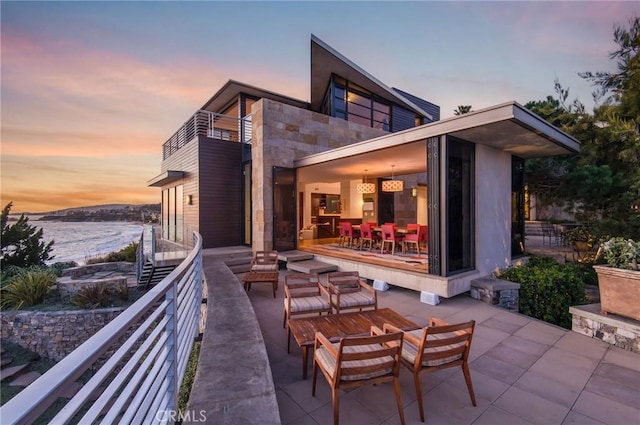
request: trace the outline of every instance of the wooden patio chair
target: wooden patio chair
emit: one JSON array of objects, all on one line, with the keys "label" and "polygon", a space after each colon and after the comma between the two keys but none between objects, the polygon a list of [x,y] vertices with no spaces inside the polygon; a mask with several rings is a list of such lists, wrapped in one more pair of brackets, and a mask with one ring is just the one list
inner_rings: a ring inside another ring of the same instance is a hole
[{"label": "wooden patio chair", "polygon": [[291,316],[297,315],[317,313],[321,315],[323,313],[332,314],[329,291],[320,283],[318,274],[314,273],[298,273],[296,274],[286,275],[284,289],[285,293],[284,304],[284,320],[283,325],[287,330],[287,352],[290,353],[290,346],[291,334],[288,323]]},{"label": "wooden patio chair", "polygon": [[370,384],[374,385],[386,382],[393,382],[394,391],[401,424],[405,424],[399,377],[399,367],[403,341],[401,332],[387,333],[372,325],[370,336],[346,337],[336,343],[332,343],[320,332],[316,333],[314,356],[312,392],[313,397],[315,394],[318,368],[331,386],[334,424],[339,425],[339,390],[357,387]]},{"label": "wooden patio chair", "polygon": [[[445,368],[461,366],[473,406],[477,405],[471,379],[468,363],[469,352],[475,325],[475,321],[456,324],[449,324],[439,319],[432,317],[427,328],[404,332],[404,342],[400,360],[413,374],[420,416],[420,421],[425,422],[420,375],[421,371],[432,372]],[[383,329],[387,332],[395,333],[402,330],[385,322]]]},{"label": "wooden patio chair", "polygon": [[250,264],[250,271],[278,271],[278,255],[277,251],[256,251],[252,260]]},{"label": "wooden patio chair", "polygon": [[333,272],[328,274],[328,286],[331,297],[331,303],[336,312],[339,313],[344,310],[357,309],[361,311],[365,308],[370,308],[377,309],[377,294],[375,289],[361,280],[357,271],[347,271],[343,272]]}]

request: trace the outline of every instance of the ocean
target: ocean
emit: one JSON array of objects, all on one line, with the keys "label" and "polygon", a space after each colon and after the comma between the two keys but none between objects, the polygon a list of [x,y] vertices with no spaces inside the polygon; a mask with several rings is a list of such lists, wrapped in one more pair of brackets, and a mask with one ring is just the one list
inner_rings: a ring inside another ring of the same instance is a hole
[{"label": "ocean", "polygon": [[74,261],[82,265],[89,259],[105,255],[111,252],[117,251],[133,242],[138,242],[145,226],[150,226],[139,223],[117,222],[72,222],[50,221],[39,221],[37,216],[31,215],[29,219],[29,224],[43,229],[43,241],[54,241],[51,254],[55,257],[46,263]]}]

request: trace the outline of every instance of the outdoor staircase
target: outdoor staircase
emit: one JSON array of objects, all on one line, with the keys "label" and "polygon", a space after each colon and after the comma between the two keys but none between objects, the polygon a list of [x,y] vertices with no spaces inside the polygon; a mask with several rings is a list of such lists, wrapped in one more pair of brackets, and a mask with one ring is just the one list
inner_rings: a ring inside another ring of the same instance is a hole
[{"label": "outdoor staircase", "polygon": [[0,352],[0,381],[10,381],[9,386],[16,386],[25,387],[29,385],[42,375],[40,373],[33,371],[28,371],[31,361],[29,360],[25,363],[14,365],[14,358],[6,353],[3,348]]},{"label": "outdoor staircase", "polygon": [[150,260],[148,260],[144,265],[141,275],[138,280],[138,284],[148,286],[146,287],[152,286],[158,283],[172,272],[176,268],[178,264],[158,264],[154,265]]},{"label": "outdoor staircase", "polygon": [[279,261],[286,262],[286,269],[303,273],[315,273],[320,274],[339,270],[337,266],[332,264],[322,262],[314,259],[315,258],[313,254],[308,253],[296,250],[279,252],[278,257]]}]

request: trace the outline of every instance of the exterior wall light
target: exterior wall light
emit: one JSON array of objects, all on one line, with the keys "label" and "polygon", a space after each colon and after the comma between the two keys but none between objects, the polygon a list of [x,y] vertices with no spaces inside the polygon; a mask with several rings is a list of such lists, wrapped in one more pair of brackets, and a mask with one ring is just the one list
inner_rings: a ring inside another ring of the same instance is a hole
[{"label": "exterior wall light", "polygon": [[193,205],[193,195],[189,194],[190,195],[187,195],[186,203],[189,205]]},{"label": "exterior wall light", "polygon": [[411,196],[415,198],[416,196],[417,198],[418,191],[417,187],[413,187],[411,190]]}]

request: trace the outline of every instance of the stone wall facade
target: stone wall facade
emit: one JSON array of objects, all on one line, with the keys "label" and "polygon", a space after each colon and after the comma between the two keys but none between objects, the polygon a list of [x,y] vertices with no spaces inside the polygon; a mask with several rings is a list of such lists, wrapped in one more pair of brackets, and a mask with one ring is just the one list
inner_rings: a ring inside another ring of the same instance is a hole
[{"label": "stone wall facade", "polygon": [[480,300],[488,304],[497,306],[509,310],[519,312],[519,293],[520,283],[505,281],[489,277],[471,280],[470,294],[472,298]]},{"label": "stone wall facade", "polygon": [[59,361],[74,350],[106,325],[123,311],[124,307],[90,310],[52,311],[48,312],[38,311],[4,311],[0,313],[1,335],[2,339],[14,343],[48,358]]},{"label": "stone wall facade", "polygon": [[570,307],[570,312],[572,316],[572,331],[594,338],[598,339],[625,350],[640,354],[640,322],[614,315],[603,315],[600,311],[600,303]]},{"label": "stone wall facade", "polygon": [[386,131],[369,127],[266,99],[261,99],[252,106],[252,180],[252,199],[253,215],[252,246],[254,250],[273,250],[273,166],[293,168],[293,161],[300,158],[388,134]]}]

